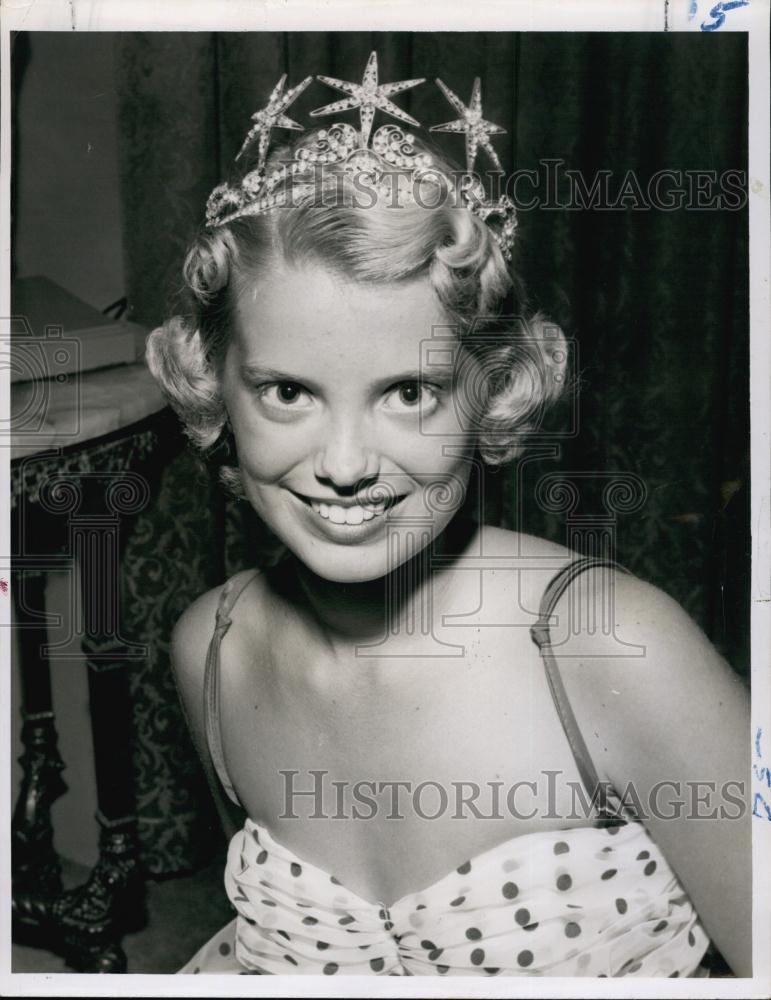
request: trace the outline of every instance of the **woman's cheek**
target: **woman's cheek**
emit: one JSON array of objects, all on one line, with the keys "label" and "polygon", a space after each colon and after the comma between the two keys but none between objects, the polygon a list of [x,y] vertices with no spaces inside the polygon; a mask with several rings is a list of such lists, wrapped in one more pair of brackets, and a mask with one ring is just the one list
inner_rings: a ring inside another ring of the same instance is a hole
[{"label": "woman's cheek", "polygon": [[463,463],[474,453],[475,437],[471,429],[463,428],[457,420],[445,415],[444,419],[433,420],[427,419],[408,429],[392,429],[387,454],[406,471],[418,475],[428,475],[453,470],[459,463]]},{"label": "woman's cheek", "polygon": [[279,479],[302,459],[303,452],[307,452],[307,434],[304,442],[301,434],[286,434],[286,428],[273,425],[268,421],[252,419],[246,427],[234,428],[239,466],[248,477],[262,483],[270,483]]}]

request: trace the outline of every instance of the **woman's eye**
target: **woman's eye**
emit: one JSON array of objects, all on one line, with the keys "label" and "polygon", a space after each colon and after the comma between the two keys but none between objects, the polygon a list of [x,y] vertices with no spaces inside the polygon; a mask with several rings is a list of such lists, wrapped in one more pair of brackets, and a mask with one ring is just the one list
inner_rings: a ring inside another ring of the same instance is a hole
[{"label": "woman's eye", "polygon": [[260,387],[259,394],[262,401],[273,408],[290,409],[306,409],[312,402],[309,392],[298,384],[290,382],[279,382]]},{"label": "woman's eye", "polygon": [[386,408],[404,412],[411,410],[419,410],[425,414],[427,410],[433,409],[438,401],[437,395],[431,386],[417,381],[409,381],[395,386],[386,394]]}]

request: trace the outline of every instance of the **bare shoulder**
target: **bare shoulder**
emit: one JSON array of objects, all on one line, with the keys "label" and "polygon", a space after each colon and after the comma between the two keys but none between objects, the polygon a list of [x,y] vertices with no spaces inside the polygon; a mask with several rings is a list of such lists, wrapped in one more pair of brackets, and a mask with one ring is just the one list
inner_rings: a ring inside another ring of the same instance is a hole
[{"label": "bare shoulder", "polygon": [[570,695],[593,731],[602,731],[616,747],[613,761],[640,760],[636,755],[656,740],[668,755],[685,758],[698,753],[694,739],[706,724],[719,730],[711,734],[712,743],[721,743],[721,734],[736,747],[737,727],[745,719],[749,702],[747,689],[739,676],[711,644],[705,633],[675,600],[659,588],[629,574],[606,568],[594,568],[580,575],[563,594],[555,607],[551,631],[553,650]]},{"label": "bare shoulder", "polygon": [[193,726],[199,722],[201,697],[207,652],[216,627],[216,616],[224,588],[228,585],[235,590],[240,589],[254,577],[256,586],[259,579],[253,570],[245,570],[232,577],[225,583],[213,588],[196,598],[186,609],[177,621],[171,635],[170,649],[171,663],[177,685]]},{"label": "bare shoulder", "polygon": [[489,525],[481,525],[479,529],[479,543],[482,555],[493,557],[502,556],[518,557],[524,560],[542,559],[559,564],[563,564],[571,559],[576,558],[577,554],[563,545],[534,535]]},{"label": "bare shoulder", "polygon": [[243,821],[242,813],[225,796],[213,768],[206,739],[204,709],[204,682],[207,654],[216,627],[216,615],[225,587],[240,588],[255,574],[252,569],[235,575],[226,583],[211,589],[192,602],[179,618],[172,632],[170,646],[171,663],[178,692],[193,744],[198,754],[226,835],[230,838]]},{"label": "bare shoulder", "polygon": [[577,558],[578,554],[563,545],[526,533],[486,525],[480,527],[476,544],[485,578],[484,597],[486,602],[500,602],[510,607],[515,603],[526,612],[530,610],[534,621],[537,614],[542,597],[550,581],[562,568]]},{"label": "bare shoulder", "polygon": [[746,974],[750,967],[751,870],[749,788],[751,731],[747,687],[682,607],[659,588],[616,570],[589,570],[574,581],[556,605],[553,651],[570,701],[598,772],[607,778],[643,820],[687,890],[708,931],[736,973]]},{"label": "bare shoulder", "polygon": [[555,607],[554,645],[565,660],[592,664],[592,676],[601,684],[620,680],[631,697],[650,703],[660,698],[663,711],[674,696],[698,683],[707,692],[712,685],[742,688],[741,680],[712,645],[702,629],[673,598],[661,589],[634,576],[614,569],[601,567],[589,570],[579,576],[562,596]]},{"label": "bare shoulder", "polygon": [[216,620],[216,612],[224,585],[220,584],[196,598],[185,610],[176,622],[171,635],[171,643],[172,663],[176,673],[193,670],[197,661],[205,659],[205,651],[214,629]]}]

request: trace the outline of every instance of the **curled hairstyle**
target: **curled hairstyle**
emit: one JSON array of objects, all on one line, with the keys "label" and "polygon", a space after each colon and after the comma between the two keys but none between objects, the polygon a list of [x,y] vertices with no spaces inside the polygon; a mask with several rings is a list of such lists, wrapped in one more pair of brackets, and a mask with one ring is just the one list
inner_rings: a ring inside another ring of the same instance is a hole
[{"label": "curled hairstyle", "polygon": [[[499,465],[521,453],[526,435],[536,429],[545,408],[559,396],[565,384],[566,346],[561,330],[541,317],[494,320],[513,282],[491,227],[461,203],[459,192],[449,180],[440,200],[414,199],[398,206],[386,199],[361,199],[362,189],[341,163],[326,163],[321,173],[315,164],[287,175],[283,183],[288,203],[254,216],[245,215],[219,226],[202,229],[193,240],[184,263],[186,310],[153,331],[147,341],[147,362],[195,447],[204,453],[228,434],[227,415],[219,383],[230,336],[236,296],[240,288],[283,261],[289,264],[318,263],[347,279],[372,284],[396,283],[427,277],[467,352],[477,360],[480,377],[474,387],[478,429],[477,446],[483,460]],[[295,158],[298,146],[310,138],[307,131],[296,142],[276,148],[266,162],[266,175]],[[434,175],[447,179],[460,176],[447,160],[416,137],[415,148],[431,153]],[[238,466],[225,462],[220,469],[221,479],[235,496],[244,496]],[[250,168],[248,159],[230,185],[237,185]]]}]

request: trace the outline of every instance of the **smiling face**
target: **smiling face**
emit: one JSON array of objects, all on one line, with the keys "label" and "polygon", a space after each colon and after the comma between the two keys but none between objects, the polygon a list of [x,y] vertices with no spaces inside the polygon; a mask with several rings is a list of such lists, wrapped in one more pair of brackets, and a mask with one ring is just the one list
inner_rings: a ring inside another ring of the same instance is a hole
[{"label": "smiling face", "polygon": [[[235,322],[223,369],[223,395],[235,439],[244,492],[259,515],[291,551],[319,577],[340,582],[359,582],[381,578],[443,530],[461,503],[469,476],[476,424],[468,406],[459,405],[469,394],[474,364],[454,365],[446,359],[461,350],[457,341],[449,341],[448,320],[427,278],[397,284],[375,285],[347,281],[319,265],[283,266],[253,284],[244,282],[234,309]],[[443,364],[435,365],[427,347],[438,328],[443,339],[436,345]],[[399,545],[388,540],[395,532],[403,537]]]}]

